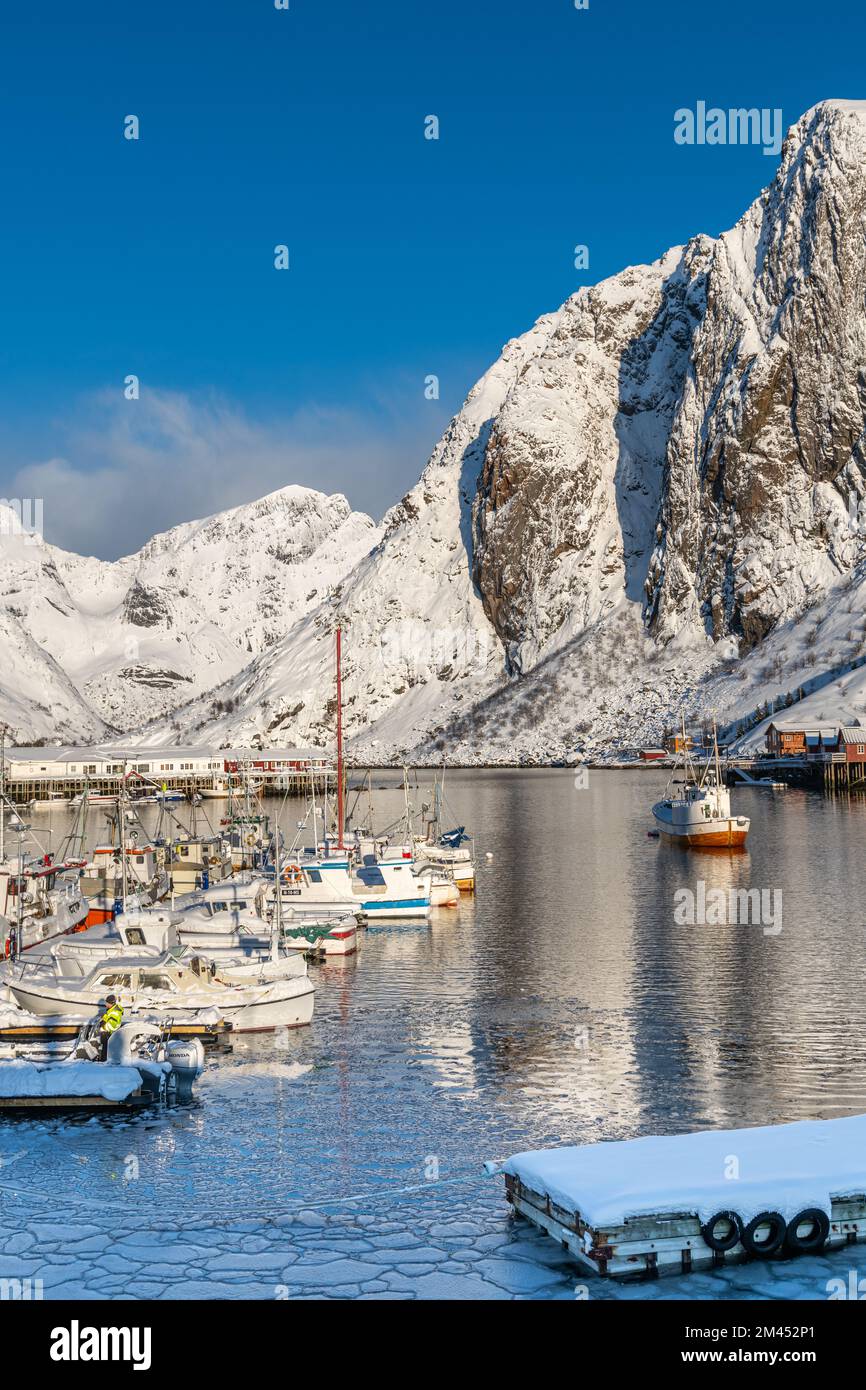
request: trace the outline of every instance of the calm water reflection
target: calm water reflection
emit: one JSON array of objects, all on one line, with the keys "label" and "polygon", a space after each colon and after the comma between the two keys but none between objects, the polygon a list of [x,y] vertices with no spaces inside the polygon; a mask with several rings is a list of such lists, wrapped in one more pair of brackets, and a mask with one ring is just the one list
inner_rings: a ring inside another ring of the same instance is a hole
[{"label": "calm water reflection", "polygon": [[[589,787],[578,791],[568,770],[449,773],[448,798],[459,818],[476,832],[479,855],[478,892],[454,910],[439,910],[429,926],[391,926],[368,931],[356,958],[310,969],[318,985],[315,1021],[279,1050],[271,1039],[239,1043],[232,1057],[211,1063],[194,1110],[132,1122],[121,1131],[108,1123],[28,1129],[33,1147],[29,1175],[37,1190],[62,1184],[82,1195],[129,1151],[141,1164],[140,1196],[172,1207],[193,1201],[217,1212],[275,1208],[422,1181],[436,1170],[444,1177],[476,1174],[481,1161],[530,1146],[843,1114],[866,1109],[866,1021],[864,917],[866,806],[798,791],[735,791],[735,808],[754,817],[748,850],[742,854],[685,852],[648,837],[649,809],[666,782],[661,771],[591,773]],[[766,936],[759,925],[675,926],[674,892],[702,878],[709,886],[757,887],[782,892],[782,931]],[[376,819],[382,824],[399,816],[403,797],[394,776],[377,774]],[[501,1189],[489,1184],[482,1200],[502,1215]],[[300,807],[290,805],[283,820],[294,827]]]}]

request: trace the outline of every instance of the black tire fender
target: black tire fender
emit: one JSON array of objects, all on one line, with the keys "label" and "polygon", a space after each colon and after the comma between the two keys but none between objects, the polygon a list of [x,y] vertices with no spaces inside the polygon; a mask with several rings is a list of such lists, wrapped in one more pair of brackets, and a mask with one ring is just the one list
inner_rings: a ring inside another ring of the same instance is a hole
[{"label": "black tire fender", "polygon": [[[729,1210],[720,1210],[701,1225],[701,1235],[706,1244],[715,1252],[724,1253],[732,1249],[741,1241],[743,1228],[741,1220],[737,1213]],[[727,1223],[728,1230],[726,1235],[717,1234],[715,1228],[721,1223]]]},{"label": "black tire fender", "polygon": [[[778,1253],[785,1241],[789,1224],[779,1212],[765,1211],[758,1214],[744,1227],[742,1235],[742,1244],[749,1254],[761,1258],[770,1258]],[[756,1241],[756,1233],[762,1226],[769,1226],[770,1230],[768,1237],[761,1241]]]},{"label": "black tire fender", "polygon": [[[830,1219],[823,1210],[816,1208],[807,1208],[800,1212],[788,1223],[785,1242],[786,1248],[793,1253],[816,1253],[823,1249],[830,1233]],[[798,1235],[798,1227],[808,1222],[812,1228],[811,1232],[804,1236]]]}]

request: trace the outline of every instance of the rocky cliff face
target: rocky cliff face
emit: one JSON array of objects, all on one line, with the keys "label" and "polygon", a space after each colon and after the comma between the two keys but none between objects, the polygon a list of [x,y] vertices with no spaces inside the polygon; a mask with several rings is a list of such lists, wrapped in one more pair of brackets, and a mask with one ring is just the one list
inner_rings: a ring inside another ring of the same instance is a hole
[{"label": "rocky cliff face", "polygon": [[700,625],[715,639],[733,632],[751,649],[784,618],[798,614],[854,566],[862,555],[862,539],[845,524],[849,498],[859,500],[864,491],[863,426],[866,401],[866,257],[864,253],[864,203],[866,199],[866,116],[861,103],[827,103],[806,114],[789,133],[776,179],[733,230],[711,245],[705,272],[706,307],[696,331],[688,371],[667,444],[660,538],[647,577],[650,626],[662,641],[689,625]]},{"label": "rocky cliff face", "polygon": [[[57,660],[94,711],[128,727],[154,715],[147,737],[269,743],[330,741],[333,721],[333,634],[339,623],[346,631],[346,720],[359,760],[455,756],[471,760],[543,760],[656,739],[683,706],[727,718],[857,659],[866,642],[857,617],[865,559],[863,423],[866,416],[866,103],[827,102],[807,113],[788,134],[776,177],[731,231],[716,239],[701,235],[649,266],[633,267],[573,297],[507,346],[449,426],[417,484],[376,529],[338,500],[289,488],[252,508],[177,529],[116,566],[47,554],[38,614],[26,631]],[[76,610],[61,643],[47,605]],[[861,694],[843,678],[838,693],[856,717]]]}]

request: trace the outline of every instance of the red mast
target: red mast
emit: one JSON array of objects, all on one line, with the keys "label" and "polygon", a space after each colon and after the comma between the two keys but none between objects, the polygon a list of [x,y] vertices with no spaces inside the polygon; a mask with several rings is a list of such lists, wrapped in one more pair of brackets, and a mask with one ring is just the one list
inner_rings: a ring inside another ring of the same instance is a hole
[{"label": "red mast", "polygon": [[341,664],[341,627],[336,629],[336,689],[337,711],[337,778],[338,782],[337,797],[338,840],[337,847],[341,851],[344,847],[344,788],[342,726],[342,687]]}]

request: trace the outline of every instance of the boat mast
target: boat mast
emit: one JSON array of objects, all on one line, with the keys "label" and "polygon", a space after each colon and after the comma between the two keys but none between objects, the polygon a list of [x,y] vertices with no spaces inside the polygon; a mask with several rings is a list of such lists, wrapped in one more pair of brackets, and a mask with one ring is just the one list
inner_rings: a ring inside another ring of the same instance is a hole
[{"label": "boat mast", "polygon": [[24,866],[23,859],[23,839],[25,828],[19,817],[18,822],[18,869],[17,898],[15,954],[16,960],[20,960],[22,948],[23,920],[23,883],[24,879],[23,870]]},{"label": "boat mast", "polygon": [[5,861],[5,820],[6,816],[5,793],[5,748],[6,726],[2,725],[0,729],[0,865]]},{"label": "boat mast", "polygon": [[337,732],[337,849],[341,852],[344,848],[344,819],[345,815],[344,798],[343,749],[342,720],[342,674],[341,665],[342,643],[342,631],[339,626],[336,631],[336,696],[337,708],[336,712]]},{"label": "boat mast", "polygon": [[404,801],[405,810],[406,830],[407,844],[413,845],[413,829],[409,795],[408,771],[408,767],[404,764],[403,773]]},{"label": "boat mast", "polygon": [[310,792],[313,827],[315,857],[318,859],[319,853],[318,814],[315,783],[315,773],[311,760],[309,768]]},{"label": "boat mast", "polygon": [[278,814],[275,832],[275,887],[274,910],[272,918],[271,943],[271,960],[277,960],[279,945],[282,935],[282,896],[281,873],[281,836]]},{"label": "boat mast", "polygon": [[127,912],[127,897],[128,891],[125,818],[126,770],[126,761],[123,765],[123,773],[118,800],[118,817],[122,874],[122,901],[123,913]]}]

